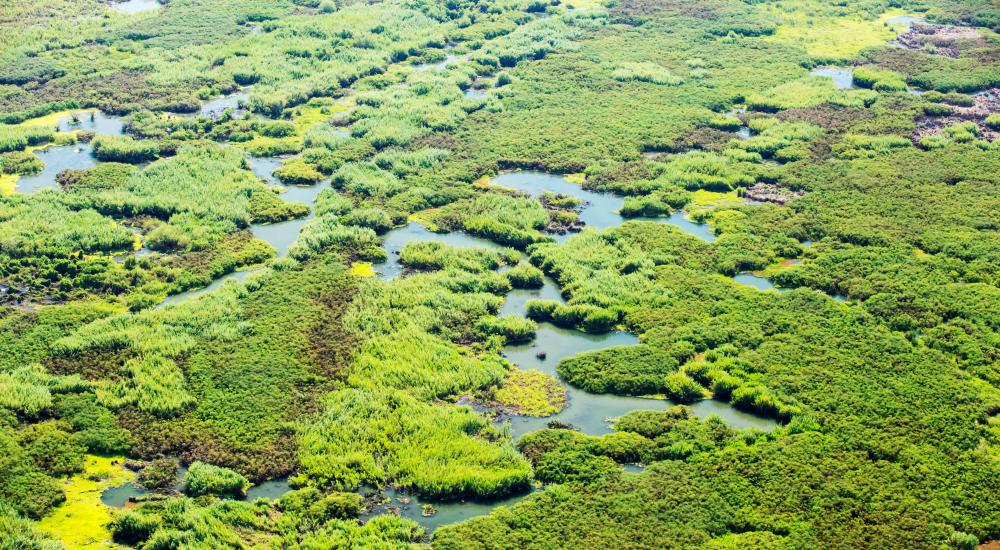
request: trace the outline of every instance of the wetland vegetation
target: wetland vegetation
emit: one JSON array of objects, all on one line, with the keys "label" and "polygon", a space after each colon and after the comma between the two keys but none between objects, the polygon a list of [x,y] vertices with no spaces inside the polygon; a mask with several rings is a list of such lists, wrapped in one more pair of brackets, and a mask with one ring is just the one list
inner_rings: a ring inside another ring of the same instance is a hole
[{"label": "wetland vegetation", "polygon": [[986,0],[618,0],[486,1],[180,0],[8,0],[0,15],[0,188],[0,548],[520,548],[991,548],[1000,537],[1000,7]]}]

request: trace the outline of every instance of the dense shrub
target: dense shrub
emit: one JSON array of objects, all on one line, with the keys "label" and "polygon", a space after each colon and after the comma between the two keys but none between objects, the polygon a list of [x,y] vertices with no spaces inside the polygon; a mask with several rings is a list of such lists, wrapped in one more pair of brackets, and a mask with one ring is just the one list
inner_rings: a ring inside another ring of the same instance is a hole
[{"label": "dense shrub", "polygon": [[278,180],[285,184],[298,185],[313,185],[319,183],[324,179],[324,175],[320,172],[312,165],[300,160],[291,160],[283,163],[273,174]]},{"label": "dense shrub", "polygon": [[482,318],[476,325],[476,330],[480,332],[485,336],[494,335],[502,336],[509,344],[526,342],[534,338],[537,326],[533,321],[518,317],[505,317],[495,318]]},{"label": "dense shrub", "polygon": [[572,356],[561,361],[557,367],[557,371],[569,384],[597,393],[613,393],[623,395],[638,395],[660,393],[664,388],[664,377],[677,370],[677,361],[665,352],[642,344],[634,346],[616,347]]},{"label": "dense shrub", "polygon": [[705,390],[695,381],[689,376],[682,372],[675,372],[666,376],[664,384],[664,392],[669,399],[678,403],[691,403],[703,399]]},{"label": "dense shrub", "polygon": [[110,136],[102,135],[95,138],[91,143],[94,157],[105,162],[117,162],[133,164],[139,164],[154,160],[159,157],[161,148],[159,144],[153,141],[141,140],[135,140],[126,136]]},{"label": "dense shrub", "polygon": [[0,124],[0,153],[22,150],[29,146],[36,146],[51,142],[54,138],[54,134],[52,130],[48,128],[32,126],[13,126]]},{"label": "dense shrub", "polygon": [[176,482],[179,463],[175,459],[165,458],[155,459],[146,464],[137,474],[137,479],[140,484],[148,489],[156,490],[173,486]]},{"label": "dense shrub", "polygon": [[200,462],[194,462],[190,466],[184,479],[184,492],[191,496],[199,496],[209,494],[238,497],[242,496],[250,485],[248,481],[241,475],[229,469]]},{"label": "dense shrub", "polygon": [[516,288],[525,289],[541,288],[544,283],[544,276],[543,272],[530,264],[522,262],[508,270],[505,273],[510,281],[512,287]]}]

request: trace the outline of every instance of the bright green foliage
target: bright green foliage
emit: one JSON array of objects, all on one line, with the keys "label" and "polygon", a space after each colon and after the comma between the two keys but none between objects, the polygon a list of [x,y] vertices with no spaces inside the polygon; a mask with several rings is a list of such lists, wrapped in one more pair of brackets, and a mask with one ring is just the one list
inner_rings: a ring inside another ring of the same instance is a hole
[{"label": "bright green foliage", "polygon": [[577,328],[583,331],[598,334],[610,331],[618,321],[620,316],[615,312],[587,304],[577,305],[565,305],[553,300],[531,300],[526,304],[528,317],[537,321],[548,321],[559,326],[570,328]]},{"label": "bright green foliage", "polygon": [[494,335],[502,336],[507,343],[522,343],[527,342],[534,338],[537,328],[536,323],[528,319],[519,317],[505,316],[496,318],[484,318],[479,321],[476,326],[477,331],[481,332],[487,338]]},{"label": "bright green foliage", "polygon": [[341,189],[349,193],[369,197],[390,197],[402,191],[403,187],[399,183],[397,177],[390,172],[386,172],[371,164],[349,164],[342,167],[333,174],[332,183],[336,188]]},{"label": "bright green foliage", "polygon": [[[0,501],[6,516],[10,515],[7,511],[11,509],[18,514],[37,519],[49,512],[52,507],[66,499],[57,481],[40,467],[49,459],[43,453],[45,442],[36,448],[39,465],[31,456],[30,439],[23,446],[21,439],[11,426],[4,426],[0,434]],[[68,452],[64,457],[71,458],[75,450],[72,446],[58,445],[67,442],[65,438],[71,436],[65,432],[59,433],[58,427],[48,425],[37,431],[36,435],[50,434],[57,446]],[[77,465],[72,459],[64,464]]]},{"label": "bright green foliage", "polygon": [[988,116],[984,121],[985,124],[992,129],[996,130],[1000,129],[1000,113],[995,113]]},{"label": "bright green foliage", "polygon": [[364,483],[375,484],[393,483],[401,487],[408,487],[428,495],[501,495],[527,485],[531,478],[531,468],[509,443],[502,441],[500,432],[487,421],[466,408],[422,403],[404,392],[383,390],[342,390],[332,394],[322,418],[302,434],[300,480],[325,487],[352,489]]},{"label": "bright green foliage", "polygon": [[311,165],[301,161],[295,160],[283,163],[274,173],[274,176],[279,179],[282,183],[296,185],[311,185],[316,184],[323,180],[324,176],[316,168]]},{"label": "bright green foliage", "polygon": [[853,74],[853,80],[856,85],[866,88],[870,88],[880,92],[890,92],[907,90],[906,83],[901,74],[891,71],[883,70],[867,67],[859,67],[854,69]]},{"label": "bright green foliage", "polygon": [[626,347],[610,348],[603,350],[576,355],[562,360],[557,367],[559,374],[571,384],[595,393],[613,393],[623,395],[638,395],[658,393],[664,389],[664,377],[677,370],[677,361],[670,355],[657,349],[642,345]]},{"label": "bright green foliage", "polygon": [[549,240],[539,232],[549,224],[549,215],[539,202],[533,199],[490,194],[478,196],[474,199],[454,202],[433,212],[430,220],[448,230],[463,230],[474,235],[488,238],[504,245],[522,248],[530,244]]},{"label": "bright green foliage", "polygon": [[489,395],[489,401],[506,411],[525,416],[548,416],[558,412],[567,406],[567,393],[565,387],[561,384],[554,377],[536,370],[511,369],[499,387]]},{"label": "bright green foliage", "polygon": [[543,272],[530,264],[522,262],[515,266],[505,272],[513,287],[522,289],[539,288],[543,286],[544,281]]},{"label": "bright green foliage", "polygon": [[408,243],[401,251],[399,261],[408,268],[418,270],[460,269],[465,271],[480,272],[496,269],[517,257],[515,251],[500,252],[478,247],[468,248],[457,248],[433,241]]},{"label": "bright green foliage", "polygon": [[[254,481],[294,474],[305,487],[272,504],[185,497],[148,501],[120,515],[111,528],[118,543],[150,548],[396,548],[428,542],[418,524],[392,516],[357,522],[360,495],[329,490],[384,484],[444,498],[507,494],[542,480],[549,485],[518,504],[436,532],[430,542],[443,548],[828,548],[966,548],[997,538],[998,421],[998,160],[991,94],[973,95],[997,86],[997,7],[973,0],[743,2],[738,0],[533,3],[174,0],[149,13],[126,15],[97,0],[9,0],[0,27],[0,117],[4,123],[0,137],[0,242],[0,538],[31,548],[40,538],[21,517],[45,516],[62,498],[57,474],[75,471],[84,450],[215,463]],[[517,449],[488,415],[451,403],[469,398],[502,414],[551,414],[565,405],[565,387],[538,371],[511,370],[498,353],[506,343],[530,339],[535,322],[497,314],[512,287],[535,288],[552,279],[565,301],[530,301],[531,317],[593,332],[626,329],[643,343],[570,357],[557,367],[570,384],[596,391],[658,394],[726,414],[727,405],[781,422],[772,432],[737,432],[720,419],[695,420],[686,408],[628,412],[602,437],[553,428],[524,435]],[[513,169],[575,174],[586,189],[617,194],[623,216],[673,217],[551,239],[544,232],[605,207],[550,193],[535,198],[489,185],[484,176]],[[249,226],[307,216],[308,206],[289,203],[250,173],[246,155],[290,155],[277,175],[287,182],[331,181],[286,259],[255,238]],[[462,231],[524,250],[530,265],[512,251],[412,243],[402,251],[403,274],[387,282],[348,267],[389,260],[379,235],[411,219],[434,231]],[[20,194],[14,178],[42,168],[31,147],[92,138],[99,157],[151,165],[111,164],[59,174],[59,189]],[[126,114],[127,137],[53,133],[60,119],[83,108]],[[164,295],[207,285],[221,275],[261,263],[260,274],[179,305],[154,310]],[[888,19],[905,13],[948,24],[953,39],[919,33],[917,51]],[[831,63],[853,67],[857,90],[842,90],[806,69]],[[189,117],[205,101],[233,93],[248,93],[244,110]],[[729,277],[750,270],[782,292],[739,285]],[[171,465],[149,469],[152,484],[169,483]],[[648,466],[641,474],[621,471],[630,462]]]},{"label": "bright green foliage", "polygon": [[459,395],[463,392],[498,383],[505,370],[499,358],[491,357],[478,358],[465,349],[454,346],[411,326],[384,336],[371,339],[360,349],[348,382],[357,387],[372,388],[387,388],[405,390],[417,397],[425,400]]},{"label": "bright green foliage", "polygon": [[701,400],[705,397],[705,390],[689,376],[682,372],[676,372],[667,375],[664,384],[664,392],[668,398],[677,403],[690,403]]},{"label": "bright green foliage", "polygon": [[62,547],[59,543],[52,539],[50,535],[41,531],[32,522],[18,514],[17,510],[8,505],[0,505],[0,538],[8,548],[36,548],[40,550],[56,550]]},{"label": "bright green foliage", "polygon": [[667,69],[652,63],[622,63],[613,70],[612,74],[613,78],[620,81],[634,80],[642,82],[664,85],[677,85],[682,83],[683,79],[674,75]]},{"label": "bright green foliage", "polygon": [[138,164],[154,160],[160,155],[160,147],[157,143],[149,141],[138,141],[126,136],[98,136],[92,141],[93,155],[99,160],[109,162],[117,162],[133,164]]},{"label": "bright green foliage", "polygon": [[789,109],[814,107],[824,103],[829,103],[844,107],[855,107],[868,106],[874,101],[876,96],[874,92],[867,90],[838,90],[834,88],[829,78],[808,76],[801,79],[784,84],[773,89],[767,93],[751,95],[746,98],[747,105],[752,109],[767,112],[772,112]]},{"label": "bright green foliage", "polygon": [[0,126],[0,153],[22,150],[29,146],[35,146],[47,143],[54,139],[54,135],[51,129],[42,127],[28,126],[13,126],[4,124]]},{"label": "bright green foliage", "polygon": [[15,174],[22,175],[33,174],[41,171],[44,167],[44,162],[36,156],[27,152],[15,151],[0,155],[0,173],[7,174]]},{"label": "bright green foliage", "polygon": [[120,250],[130,246],[132,242],[132,234],[125,228],[108,220],[92,210],[70,210],[56,197],[48,193],[38,197],[13,197],[0,202],[0,253],[16,257],[39,255],[54,255],[67,250],[77,250],[89,253]]},{"label": "bright green foliage", "polygon": [[243,476],[229,469],[200,462],[194,462],[189,468],[184,479],[184,492],[193,497],[209,494],[238,497],[243,495],[250,484]]}]

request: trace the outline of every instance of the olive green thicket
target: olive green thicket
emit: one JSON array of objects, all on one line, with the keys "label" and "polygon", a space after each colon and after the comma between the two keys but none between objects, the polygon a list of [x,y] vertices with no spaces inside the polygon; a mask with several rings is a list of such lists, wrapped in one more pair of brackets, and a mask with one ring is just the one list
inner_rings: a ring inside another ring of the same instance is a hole
[{"label": "olive green thicket", "polygon": [[[99,166],[59,173],[59,188],[0,196],[0,496],[0,539],[17,547],[59,548],[63,532],[34,523],[70,506],[62,480],[81,475],[87,453],[147,460],[140,482],[172,487],[176,459],[190,466],[179,495],[159,495],[112,515],[107,540],[138,548],[397,548],[429,543],[442,548],[967,548],[1000,538],[1000,315],[1000,156],[995,109],[973,93],[997,87],[1000,10],[980,0],[815,2],[624,0],[606,5],[546,3],[172,0],[155,12],[123,15],[98,1],[16,1],[0,11],[0,71],[0,175],[37,173],[36,146],[89,141]],[[505,344],[529,342],[544,322],[593,333],[628,330],[642,343],[570,356],[554,366],[564,382],[588,392],[665,397],[684,405],[712,398],[781,424],[773,432],[734,429],[718,418],[696,419],[687,407],[633,412],[614,420],[612,433],[593,437],[559,424],[513,439],[507,426],[457,401],[486,395],[504,410],[547,415],[565,404],[564,389],[547,376],[525,376],[500,356]],[[488,184],[489,175],[520,168],[570,174],[587,189],[622,195],[625,224],[557,240],[545,229],[571,224],[584,204],[550,194],[537,198]],[[429,533],[411,520],[383,516],[361,522],[367,488],[392,487],[436,499],[480,499],[523,493],[536,481],[545,487],[513,506]],[[82,107],[127,115],[125,137],[94,136],[20,124],[26,119]],[[884,20],[905,13],[977,30],[979,36],[913,50],[888,44],[902,26]],[[501,246],[461,248],[434,242],[410,242],[394,257],[380,246],[385,233],[409,223],[486,238]],[[287,155],[274,177],[284,185],[322,185],[315,206],[292,203],[252,174],[247,156]],[[309,216],[285,259],[252,234],[250,226]],[[547,275],[557,283],[566,301],[529,300],[526,318],[499,315],[507,292],[541,287]],[[238,500],[250,483],[287,476],[294,489],[275,502]],[[249,267],[256,272],[205,295],[158,307],[164,298]],[[206,100],[236,91],[247,94],[243,110],[181,118]],[[680,211],[715,233],[711,242],[652,219]],[[827,64],[854,66],[854,88],[842,89],[808,70]],[[390,281],[362,277],[368,265],[399,261],[404,274]],[[746,202],[738,196],[755,186],[776,189],[785,204]],[[758,291],[730,279],[745,271],[769,278],[781,291]]]}]

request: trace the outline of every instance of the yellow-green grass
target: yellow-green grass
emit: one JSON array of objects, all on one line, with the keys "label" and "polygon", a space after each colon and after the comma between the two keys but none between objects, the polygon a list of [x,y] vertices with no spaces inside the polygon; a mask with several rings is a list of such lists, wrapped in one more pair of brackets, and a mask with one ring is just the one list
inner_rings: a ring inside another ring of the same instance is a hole
[{"label": "yellow-green grass", "polygon": [[8,196],[14,193],[19,177],[18,175],[10,174],[0,174],[0,196]]},{"label": "yellow-green grass", "polygon": [[277,149],[301,149],[305,135],[310,128],[317,124],[326,124],[332,118],[335,113],[346,111],[350,105],[335,102],[329,98],[315,98],[308,103],[295,108],[291,121],[296,128],[293,136],[278,138],[263,136],[258,136],[240,145],[244,150],[252,154],[256,151],[267,151],[273,149],[276,144],[283,144]]},{"label": "yellow-green grass", "polygon": [[555,414],[567,406],[567,393],[565,388],[553,377],[539,371],[531,370],[512,369],[505,378],[501,386],[494,392],[493,401],[507,411],[524,416],[542,417]]},{"label": "yellow-green grass", "polygon": [[107,457],[92,455],[86,455],[84,472],[73,476],[63,482],[63,489],[66,495],[66,502],[55,509],[52,514],[42,519],[39,523],[40,528],[57,538],[68,548],[98,548],[119,547],[112,543],[110,534],[106,527],[111,518],[111,509],[100,501],[101,493],[107,488],[121,485],[133,479],[135,473],[123,468],[123,457]]},{"label": "yellow-green grass", "polygon": [[727,193],[709,191],[703,190],[697,190],[692,193],[692,199],[688,206],[689,210],[703,210],[726,206],[731,206],[741,204],[742,200],[738,195],[736,191],[726,192]]},{"label": "yellow-green grass", "polygon": [[26,120],[20,123],[21,126],[46,127],[55,128],[61,118],[77,114],[80,115],[91,113],[97,111],[94,109],[75,109],[73,110],[66,110],[50,113],[46,115]]},{"label": "yellow-green grass", "polygon": [[604,3],[602,0],[567,0],[563,2],[566,6],[570,6],[575,9],[591,9],[603,7]]},{"label": "yellow-green grass", "polygon": [[371,277],[375,275],[372,263],[370,262],[354,262],[351,266],[350,273],[356,276],[361,277]]},{"label": "yellow-green grass", "polygon": [[884,44],[894,39],[902,27],[898,29],[884,23],[889,18],[908,14],[900,9],[889,10],[876,19],[868,19],[860,17],[840,17],[822,14],[821,3],[809,1],[792,4],[784,4],[779,8],[771,4],[765,6],[780,22],[775,33],[766,39],[800,47],[810,55],[821,60],[846,60],[856,57],[863,48]]},{"label": "yellow-green grass", "polygon": [[435,232],[439,231],[440,227],[428,218],[427,214],[432,212],[436,209],[429,209],[421,212],[414,213],[408,216],[408,220],[412,222],[417,222],[424,226],[428,231]]}]

